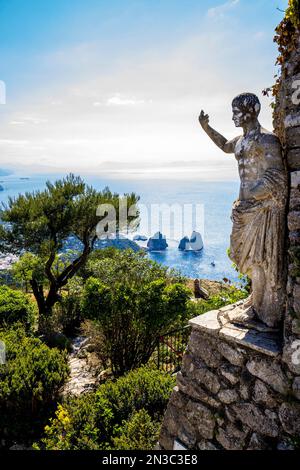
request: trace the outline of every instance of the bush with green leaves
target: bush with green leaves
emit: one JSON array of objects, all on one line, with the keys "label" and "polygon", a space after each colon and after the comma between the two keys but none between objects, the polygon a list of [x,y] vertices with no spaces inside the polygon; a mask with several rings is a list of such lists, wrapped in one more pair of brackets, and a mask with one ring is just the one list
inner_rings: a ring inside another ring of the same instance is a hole
[{"label": "bush with green leaves", "polygon": [[189,314],[190,318],[200,315],[213,310],[217,310],[227,305],[233,304],[248,297],[249,294],[247,290],[242,288],[239,288],[233,285],[230,285],[223,289],[219,294],[212,296],[207,300],[201,300],[197,302],[189,302]]},{"label": "bush with green leaves", "polygon": [[113,438],[113,444],[112,449],[117,450],[153,450],[158,440],[159,436],[160,423],[152,419],[148,412],[143,409],[142,410],[135,412],[128,421],[123,421],[122,425],[118,431],[116,431],[116,437]]},{"label": "bush with green leaves", "polygon": [[135,278],[139,271],[139,264],[137,259],[132,277],[117,277],[109,284],[104,283],[102,279],[92,277],[87,280],[83,293],[82,304],[82,313],[85,318],[95,321],[104,339],[105,354],[110,361],[113,372],[117,377],[128,371],[147,363],[156,347],[159,337],[165,333],[178,322],[186,318],[187,312],[187,306],[191,293],[183,284],[170,282],[167,277],[161,278],[151,278],[151,263],[148,268],[150,273],[136,283]]},{"label": "bush with green leaves", "polygon": [[31,300],[29,296],[19,291],[10,288],[6,286],[0,286],[0,326],[8,326],[13,324],[17,322],[22,322],[24,326],[28,329],[33,328],[36,321],[37,315],[37,311],[36,304]]},{"label": "bush with green leaves", "polygon": [[0,340],[5,344],[6,354],[6,363],[0,366],[0,439],[11,441],[15,439],[23,441],[27,438],[38,436],[43,428],[59,396],[59,392],[62,386],[68,378],[69,370],[66,353],[47,347],[40,339],[27,335],[22,325],[17,325],[13,328],[0,330]]},{"label": "bush with green leaves", "polygon": [[70,398],[64,403],[58,406],[55,417],[50,420],[50,424],[45,429],[45,436],[35,447],[40,449],[53,450],[84,450],[123,449],[128,445],[127,449],[151,449],[157,438],[161,421],[173,388],[175,384],[175,378],[158,370],[147,367],[143,367],[129,373],[113,382],[108,382],[100,386],[96,392],[88,394],[75,398]]}]

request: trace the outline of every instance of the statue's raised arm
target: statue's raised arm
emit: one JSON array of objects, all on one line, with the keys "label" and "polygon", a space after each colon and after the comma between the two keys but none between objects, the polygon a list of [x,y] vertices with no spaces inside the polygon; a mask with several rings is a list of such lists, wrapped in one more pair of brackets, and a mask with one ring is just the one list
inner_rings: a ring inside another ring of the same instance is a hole
[{"label": "statue's raised arm", "polygon": [[199,117],[199,122],[201,126],[206,133],[210,138],[220,149],[226,153],[230,154],[231,153],[235,153],[235,147],[237,142],[239,138],[236,138],[231,141],[229,141],[222,135],[214,129],[209,125],[209,115],[207,114],[202,110]]}]

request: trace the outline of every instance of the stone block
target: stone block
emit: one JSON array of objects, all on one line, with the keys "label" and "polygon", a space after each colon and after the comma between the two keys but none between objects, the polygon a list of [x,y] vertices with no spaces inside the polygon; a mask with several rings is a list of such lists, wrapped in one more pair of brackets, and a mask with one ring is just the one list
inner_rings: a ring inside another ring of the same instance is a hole
[{"label": "stone block", "polygon": [[284,121],[285,128],[287,129],[295,127],[300,126],[300,113],[298,112],[293,112],[287,114]]},{"label": "stone block", "polygon": [[290,193],[289,210],[292,212],[299,212],[300,210],[300,193],[299,189],[291,189]]},{"label": "stone block", "polygon": [[208,441],[203,440],[198,443],[198,448],[201,452],[202,451],[219,450],[214,444]]},{"label": "stone block", "polygon": [[195,445],[197,441],[197,438],[193,428],[191,427],[189,422],[181,417],[181,420],[179,428],[177,434],[178,438],[182,443],[185,447],[186,445],[188,449],[194,448]]},{"label": "stone block", "polygon": [[267,436],[274,437],[278,437],[279,430],[277,420],[272,419],[265,414],[257,407],[251,403],[240,403],[231,406],[231,408],[237,417],[241,422],[245,424],[254,431]]},{"label": "stone block", "polygon": [[298,436],[300,435],[300,403],[283,403],[279,410],[279,418],[285,432],[291,435]]},{"label": "stone block", "polygon": [[241,366],[244,364],[245,360],[245,355],[241,349],[237,347],[235,348],[231,346],[224,342],[220,342],[218,346],[218,349],[222,356],[235,366]]},{"label": "stone block", "polygon": [[186,353],[183,359],[183,363],[181,371],[184,376],[188,376],[190,380],[194,380],[196,384],[202,385],[212,393],[217,394],[220,389],[220,384],[217,375],[210,371],[204,363],[200,361],[195,361],[190,354]]},{"label": "stone block", "polygon": [[181,371],[177,375],[177,383],[180,391],[189,397],[193,399],[198,400],[212,407],[217,409],[220,407],[220,403],[208,393],[200,386],[194,382],[182,376]]},{"label": "stone block", "polygon": [[276,400],[271,392],[263,382],[259,380],[256,380],[253,393],[253,398],[255,402],[269,408],[273,408],[277,406],[277,402]]},{"label": "stone block", "polygon": [[213,341],[214,338],[209,338],[209,339],[199,332],[193,330],[190,339],[188,350],[196,359],[201,360],[209,367],[213,368],[217,368],[220,366],[222,358],[221,354],[217,350],[217,340]]},{"label": "stone block", "polygon": [[299,376],[294,379],[292,387],[294,395],[299,401],[300,399],[300,376]]},{"label": "stone block", "polygon": [[294,337],[290,337],[288,342],[287,340],[286,342],[283,350],[283,354],[282,358],[283,360],[287,365],[290,371],[297,375],[300,375],[300,338],[296,336]]},{"label": "stone block", "polygon": [[201,437],[205,439],[212,439],[214,435],[215,425],[215,419],[213,414],[208,408],[201,404],[193,401],[190,401],[187,406],[186,410],[186,414],[187,418],[193,425],[198,432]]},{"label": "stone block", "polygon": [[300,336],[300,319],[293,319],[292,322],[292,330],[291,330],[294,335],[299,336]]},{"label": "stone block", "polygon": [[229,381],[231,385],[235,385],[239,382],[240,378],[240,369],[234,366],[232,366],[228,364],[224,364],[220,367],[219,371],[221,375],[227,379],[227,381]]},{"label": "stone block", "polygon": [[173,406],[177,409],[180,410],[184,409],[188,401],[187,397],[183,394],[181,392],[178,386],[176,386],[175,388],[174,386],[173,392],[170,399],[169,404]]},{"label": "stone block", "polygon": [[244,383],[241,383],[239,391],[240,395],[241,396],[243,400],[247,401],[250,397],[251,396],[250,392],[250,388]]},{"label": "stone block", "polygon": [[189,321],[189,323],[192,327],[192,328],[200,331],[204,331],[206,333],[216,334],[217,336],[219,329],[220,331],[220,324],[218,320],[218,317],[219,311],[215,310],[216,311],[211,311],[201,315]]},{"label": "stone block", "polygon": [[296,74],[286,80],[283,85],[284,87],[284,92],[285,102],[283,103],[288,112],[295,112],[299,110],[299,87],[298,83],[300,80],[300,74]]},{"label": "stone block", "polygon": [[248,362],[246,366],[249,372],[254,376],[260,379],[268,385],[274,390],[278,392],[283,394],[287,394],[290,388],[288,380],[282,369],[280,365],[269,360],[259,359],[253,359]]},{"label": "stone block", "polygon": [[232,435],[228,430],[223,430],[221,427],[216,434],[216,439],[221,445],[225,450],[243,450],[243,449],[245,445],[245,439],[240,438],[240,439]]},{"label": "stone block", "polygon": [[238,344],[246,348],[251,349],[255,351],[260,352],[266,355],[274,357],[278,356],[280,352],[280,348],[278,343],[278,339],[275,334],[269,333],[263,333],[254,329],[250,327],[244,327],[231,324],[224,326],[220,331],[219,336],[223,339],[227,340],[231,343]]},{"label": "stone block", "polygon": [[300,211],[291,211],[288,215],[288,225],[289,231],[293,232],[298,231],[300,230]]},{"label": "stone block", "polygon": [[299,170],[300,168],[300,149],[290,149],[287,153],[287,159],[288,169],[291,170]]},{"label": "stone block", "polygon": [[300,171],[295,171],[291,173],[291,189],[299,189],[300,185]]},{"label": "stone block", "polygon": [[179,415],[178,411],[175,407],[171,406],[169,406],[167,410],[167,412],[164,419],[164,428],[166,428],[171,436],[175,436],[177,435],[178,425],[178,421]]},{"label": "stone block", "polygon": [[173,436],[172,438],[168,432],[167,432],[165,427],[164,427],[160,435],[159,440],[160,447],[164,450],[172,450],[173,448],[174,440]]},{"label": "stone block", "polygon": [[227,404],[231,404],[238,401],[239,399],[239,395],[236,390],[232,389],[224,389],[226,390],[221,390],[218,394],[218,398],[222,403]]},{"label": "stone block", "polygon": [[299,148],[300,146],[300,128],[299,126],[297,127],[291,127],[287,128],[286,133],[286,140],[288,149]]}]

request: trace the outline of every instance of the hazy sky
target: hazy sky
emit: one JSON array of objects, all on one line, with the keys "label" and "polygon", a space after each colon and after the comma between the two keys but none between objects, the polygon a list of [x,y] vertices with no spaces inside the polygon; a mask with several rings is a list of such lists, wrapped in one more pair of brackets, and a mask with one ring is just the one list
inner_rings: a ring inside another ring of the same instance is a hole
[{"label": "hazy sky", "polygon": [[151,177],[155,176],[213,179],[237,178],[237,172],[234,157],[223,154],[209,140],[200,128],[197,119],[202,107],[211,115],[211,124],[230,138],[238,133],[231,120],[231,100],[237,94],[244,91],[256,92],[262,99],[263,109],[261,120],[265,128],[272,128],[270,100],[262,97],[261,91],[274,83],[276,47],[273,43],[274,29],[284,15],[276,8],[285,9],[288,0],[191,0],[0,0],[0,79],[7,84],[7,105],[0,105],[0,167],[14,167],[28,172],[58,170],[126,177]]}]

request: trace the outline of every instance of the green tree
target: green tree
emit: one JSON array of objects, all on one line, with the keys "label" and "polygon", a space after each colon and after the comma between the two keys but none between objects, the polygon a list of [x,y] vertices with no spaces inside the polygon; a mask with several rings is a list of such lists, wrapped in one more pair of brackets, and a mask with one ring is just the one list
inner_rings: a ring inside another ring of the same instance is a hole
[{"label": "green tree", "polygon": [[[86,282],[82,297],[82,316],[94,321],[104,339],[103,344],[104,353],[110,361],[113,372],[117,376],[147,363],[155,349],[159,337],[165,333],[178,322],[186,318],[188,311],[187,306],[191,293],[184,285],[169,278],[167,271],[149,260],[138,254],[129,251],[119,253],[109,261],[99,260],[93,266],[89,266],[99,277],[90,277]],[[103,272],[106,265],[106,273]]]},{"label": "green tree", "polygon": [[13,277],[13,279],[25,287],[25,292],[28,293],[30,284],[30,282],[34,277],[38,282],[39,284],[43,283],[45,277],[43,268],[40,258],[30,252],[26,252],[20,257],[18,261],[14,263],[11,270]]},{"label": "green tree", "polygon": [[[97,215],[97,208],[103,204],[108,204],[114,208],[116,217],[116,230],[122,230],[124,224],[131,223],[138,219],[138,215],[131,215],[124,219],[119,217],[119,208],[125,197],[127,201],[127,215],[130,207],[137,203],[138,198],[135,194],[125,195],[121,198],[107,188],[100,192],[85,184],[81,178],[71,174],[65,178],[54,183],[47,181],[45,190],[20,195],[16,198],[10,198],[0,215],[4,224],[0,226],[0,251],[19,254],[24,251],[28,251],[40,257],[43,263],[44,272],[48,282],[47,291],[41,282],[33,275],[30,283],[39,308],[39,329],[41,333],[46,330],[47,320],[51,315],[53,306],[60,300],[59,292],[85,263],[94,246],[97,239],[96,228],[98,223],[102,222],[108,235],[111,225],[108,220],[108,211],[104,212],[102,216]],[[81,243],[82,249],[76,258],[68,264],[58,274],[53,267],[58,254],[64,247],[64,243],[72,236]]]}]

